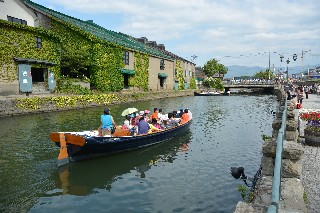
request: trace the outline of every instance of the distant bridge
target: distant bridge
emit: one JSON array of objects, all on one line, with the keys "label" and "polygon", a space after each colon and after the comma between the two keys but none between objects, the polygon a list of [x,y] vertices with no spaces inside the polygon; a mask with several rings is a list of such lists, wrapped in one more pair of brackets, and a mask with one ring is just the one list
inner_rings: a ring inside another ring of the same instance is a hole
[{"label": "distant bridge", "polygon": [[226,93],[228,91],[231,89],[257,89],[264,90],[266,92],[271,92],[275,89],[274,88],[278,86],[277,84],[271,83],[236,83],[232,84],[224,83],[223,85]]}]

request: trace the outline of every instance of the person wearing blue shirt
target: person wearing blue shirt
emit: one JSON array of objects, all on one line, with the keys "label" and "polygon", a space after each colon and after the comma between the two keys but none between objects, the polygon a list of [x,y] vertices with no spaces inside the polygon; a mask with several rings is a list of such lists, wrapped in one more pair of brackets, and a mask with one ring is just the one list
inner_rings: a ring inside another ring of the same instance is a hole
[{"label": "person wearing blue shirt", "polygon": [[109,135],[111,135],[112,128],[116,125],[114,121],[112,116],[110,114],[110,110],[107,108],[104,109],[104,113],[105,114],[101,115],[101,124],[102,122],[101,128],[102,136]]},{"label": "person wearing blue shirt", "polygon": [[137,122],[138,132],[139,135],[143,134],[147,134],[149,130],[149,128],[150,128],[148,123],[144,120],[144,116],[141,116],[138,123]]}]

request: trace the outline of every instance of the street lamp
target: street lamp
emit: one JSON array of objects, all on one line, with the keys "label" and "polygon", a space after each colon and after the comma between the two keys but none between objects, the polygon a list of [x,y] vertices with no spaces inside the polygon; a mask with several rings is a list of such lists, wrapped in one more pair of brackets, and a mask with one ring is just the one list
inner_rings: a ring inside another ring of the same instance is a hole
[{"label": "street lamp", "polygon": [[283,62],[283,60],[284,56],[282,55],[280,55],[280,61]]},{"label": "street lamp", "polygon": [[287,64],[287,73],[286,71],[287,77],[286,75],[287,81],[287,86],[288,84],[288,65],[290,62],[289,57],[286,62]]}]

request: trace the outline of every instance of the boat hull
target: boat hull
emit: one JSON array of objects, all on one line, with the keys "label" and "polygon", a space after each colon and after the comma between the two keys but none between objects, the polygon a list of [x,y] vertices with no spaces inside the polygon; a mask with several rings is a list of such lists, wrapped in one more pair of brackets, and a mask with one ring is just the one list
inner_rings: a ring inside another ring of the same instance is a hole
[{"label": "boat hull", "polygon": [[219,96],[222,94],[218,93],[202,93],[194,92],[194,96]]}]

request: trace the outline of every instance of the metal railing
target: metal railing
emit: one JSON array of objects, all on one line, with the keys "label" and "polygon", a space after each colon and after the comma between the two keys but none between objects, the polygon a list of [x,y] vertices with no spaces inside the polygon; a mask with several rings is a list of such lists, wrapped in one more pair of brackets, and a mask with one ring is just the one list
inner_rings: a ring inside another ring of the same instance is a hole
[{"label": "metal railing", "polygon": [[279,208],[279,204],[281,192],[281,180],[282,160],[283,142],[285,138],[286,129],[287,111],[287,101],[286,99],[282,117],[282,122],[281,127],[278,134],[276,142],[277,142],[275,163],[272,183],[272,187],[271,202],[268,208],[267,213],[274,213],[278,212]]}]

